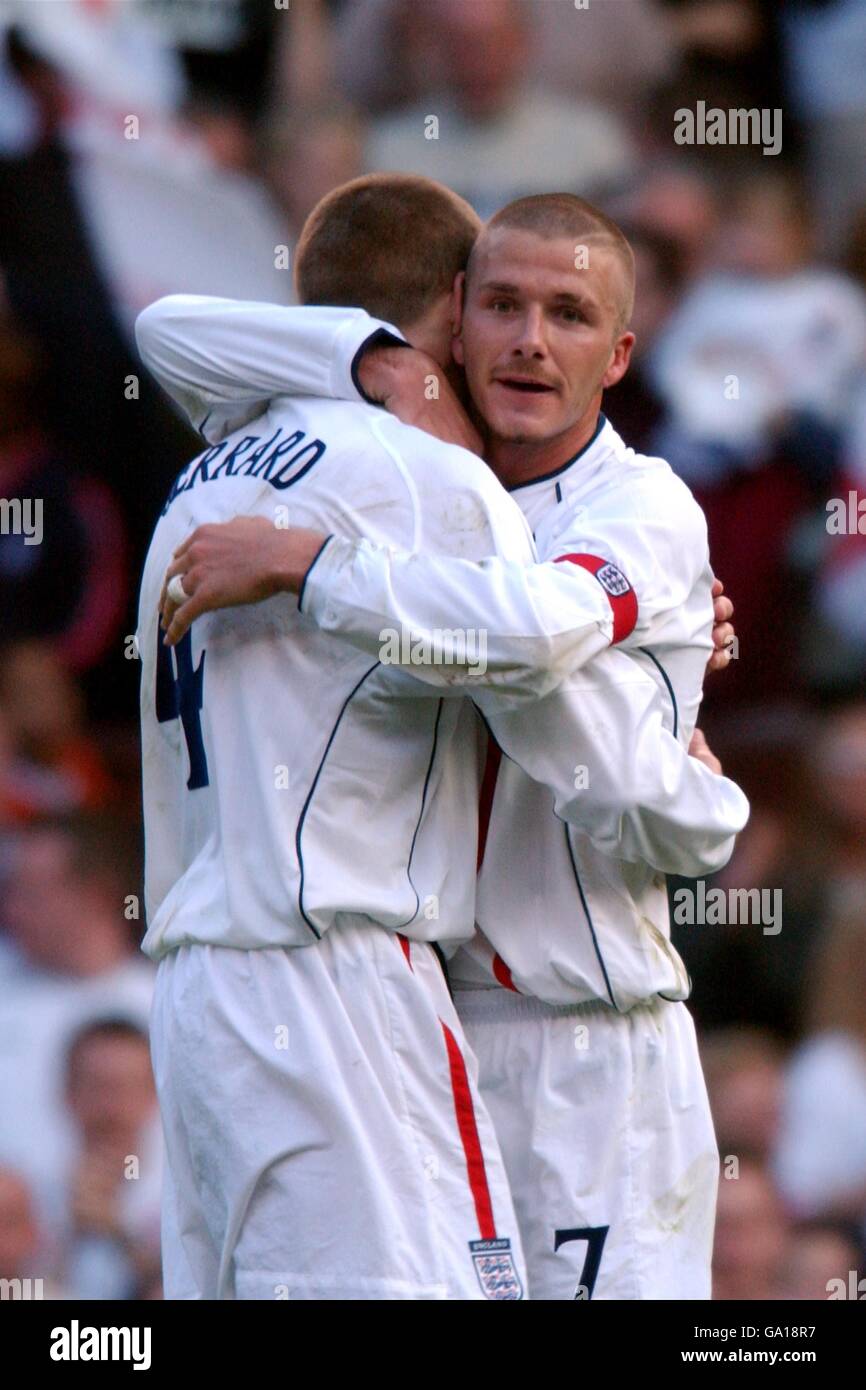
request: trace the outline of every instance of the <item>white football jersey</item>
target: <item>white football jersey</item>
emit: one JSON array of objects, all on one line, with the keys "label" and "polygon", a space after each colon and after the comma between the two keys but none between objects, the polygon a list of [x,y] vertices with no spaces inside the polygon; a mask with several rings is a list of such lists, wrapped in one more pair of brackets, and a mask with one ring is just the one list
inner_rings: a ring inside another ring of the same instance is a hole
[{"label": "white football jersey", "polygon": [[502,507],[499,487],[480,461],[386,417],[369,405],[301,399],[282,402],[194,459],[175,482],[149,549],[141,590],[138,637],[142,666],[141,700],[148,930],[143,947],[152,958],[189,941],[243,947],[308,945],[342,917],[370,919],[411,936],[456,941],[472,932],[473,874],[454,871],[475,828],[476,739],[472,710],[460,700],[443,700],[398,669],[324,636],[285,598],[202,616],[172,652],[163,645],[156,606],[171,554],[197,525],[247,514],[351,534],[477,557],[498,549],[532,559],[531,539],[517,507]]},{"label": "white football jersey", "polygon": [[[562,825],[550,810],[550,798],[510,760],[503,759],[493,798],[483,863],[479,874],[476,916],[480,932],[454,963],[454,983],[478,984],[492,980],[555,1004],[601,999],[619,1010],[657,994],[674,999],[688,998],[690,983],[682,961],[671,944],[666,884],[653,857],[626,864],[621,854],[600,854],[579,827]],[[581,452],[554,474],[511,490],[533,528],[540,560],[592,556],[625,572],[638,597],[639,620],[621,645],[658,681],[667,727],[686,749],[697,721],[705,669],[712,650],[712,577],[704,516],[688,490],[663,460],[641,456],[627,446],[602,414],[595,436]],[[605,734],[602,726],[575,770],[591,787]],[[528,823],[534,828],[525,856],[519,850]],[[594,662],[583,675],[594,675]]]},{"label": "white football jersey", "polygon": [[[490,814],[476,908],[481,934],[453,967],[458,984],[501,984],[561,1004],[601,998],[621,1009],[657,993],[680,999],[689,991],[684,966],[670,944],[664,872],[707,873],[724,865],[749,811],[740,789],[685,755],[711,644],[711,579],[703,516],[665,463],[633,454],[604,419],[582,453],[551,475],[513,491],[536,530],[543,564],[527,564],[525,554],[473,534],[473,553],[454,560],[418,531],[410,542],[377,536],[360,539],[347,524],[293,514],[291,520],[333,533],[309,575],[301,600],[302,617],[320,633],[345,638],[369,659],[381,655],[383,630],[396,630],[412,636],[392,658],[439,693],[471,693],[506,755],[496,781],[486,778]],[[370,336],[395,331],[354,311],[295,309],[175,296],[147,309],[138,337],[146,363],[209,439],[278,391],[316,389],[358,397],[353,364]],[[457,628],[486,634],[486,671],[417,664],[410,650],[436,651],[437,634]],[[459,833],[448,840],[457,859],[475,847],[464,796]],[[449,931],[441,921],[412,928],[451,945],[467,933]],[[455,469],[480,461],[456,449]],[[606,647],[616,640],[632,654]],[[502,502],[510,501],[487,473]]]},{"label": "white football jersey", "polygon": [[[702,845],[698,804],[681,783],[675,800],[681,815],[674,853],[655,839],[651,827],[661,768],[646,769],[645,760],[660,755],[648,739],[627,759],[621,748],[639,714],[627,675],[609,667],[620,654],[609,652],[572,671],[555,699],[571,698],[584,711],[585,737],[579,744],[542,701],[533,711],[495,713],[475,691],[498,743],[506,752],[485,803],[486,835],[475,909],[479,933],[451,965],[455,987],[498,983],[558,1005],[600,999],[621,1010],[659,993],[673,999],[687,998],[690,987],[685,967],[671,944],[665,872],[693,874],[710,871],[688,856]],[[496,557],[461,574],[459,598],[449,586],[457,572],[450,562],[430,555],[398,557],[349,543],[328,546],[307,587],[303,610],[324,629],[359,642],[390,614],[417,631],[433,627],[445,616],[487,631],[503,646],[509,619],[501,596],[540,587],[554,573],[592,573],[607,590],[616,625],[623,619],[618,607],[636,599],[637,619],[618,644],[633,657],[632,674],[656,682],[665,728],[686,751],[697,719],[705,667],[712,649],[712,581],[704,516],[688,490],[664,461],[635,454],[601,415],[595,435],[579,455],[549,475],[512,489],[534,531],[539,560],[554,562],[526,569]],[[745,800],[727,779],[714,779],[718,810],[744,824]],[[573,773],[575,790],[564,800],[561,779]],[[644,809],[635,835],[629,813],[637,803]],[[513,633],[514,652],[520,650],[520,633]]]}]

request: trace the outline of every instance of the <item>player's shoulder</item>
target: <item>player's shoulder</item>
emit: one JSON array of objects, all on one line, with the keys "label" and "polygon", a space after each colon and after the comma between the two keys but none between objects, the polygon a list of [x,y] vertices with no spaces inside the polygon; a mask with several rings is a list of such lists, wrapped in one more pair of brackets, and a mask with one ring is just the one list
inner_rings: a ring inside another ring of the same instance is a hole
[{"label": "player's shoulder", "polygon": [[408,469],[426,481],[431,475],[443,484],[480,492],[486,496],[500,498],[507,495],[487,464],[477,455],[459,445],[443,441],[415,426],[406,424],[381,409],[371,408],[367,426],[383,447],[393,452]]},{"label": "player's shoulder", "polygon": [[302,415],[325,436],[334,453],[351,459],[357,468],[359,447],[363,448],[365,461],[378,457],[382,460],[389,460],[402,471],[425,482],[432,476],[440,482],[480,491],[493,495],[504,491],[483,460],[463,447],[443,441],[415,426],[403,423],[380,406],[357,400],[303,397],[280,397],[271,401],[271,415],[285,415],[296,422]]},{"label": "player's shoulder", "polygon": [[379,426],[381,422],[391,419],[381,408],[360,400],[304,396],[275,397],[270,403],[269,415],[277,425],[300,427],[311,434],[319,436],[325,442],[329,469],[347,470],[354,475],[367,475],[371,466],[388,469],[394,463],[394,451]]},{"label": "player's shoulder", "polygon": [[655,530],[667,530],[673,537],[690,538],[705,542],[707,530],[703,511],[688,486],[661,456],[644,454],[627,445],[611,426],[608,441],[608,457],[600,471],[603,487],[610,490],[620,512],[637,523],[652,524]]},{"label": "player's shoulder", "polygon": [[370,426],[389,450],[416,503],[423,528],[424,544],[428,549],[478,560],[497,553],[528,561],[535,556],[529,525],[514,499],[510,497],[487,464],[479,456],[458,445],[448,443],[384,414]]}]

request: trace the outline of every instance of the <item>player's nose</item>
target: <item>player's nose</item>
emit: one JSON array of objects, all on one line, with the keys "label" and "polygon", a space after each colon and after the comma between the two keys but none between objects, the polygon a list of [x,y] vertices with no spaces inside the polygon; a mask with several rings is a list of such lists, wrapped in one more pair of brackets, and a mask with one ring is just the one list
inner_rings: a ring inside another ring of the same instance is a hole
[{"label": "player's nose", "polygon": [[530,306],[522,317],[518,328],[518,332],[512,347],[513,355],[528,357],[542,357],[546,355],[546,343],[544,331],[544,318],[540,306]]}]

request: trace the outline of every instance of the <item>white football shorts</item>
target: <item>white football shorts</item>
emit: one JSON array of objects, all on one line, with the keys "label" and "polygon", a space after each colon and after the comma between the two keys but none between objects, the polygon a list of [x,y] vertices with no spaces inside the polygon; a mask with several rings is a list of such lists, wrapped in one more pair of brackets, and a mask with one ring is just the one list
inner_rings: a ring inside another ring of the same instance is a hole
[{"label": "white football shorts", "polygon": [[525,1297],[525,1274],[510,1194],[495,1134],[478,1092],[476,1071],[433,949],[371,925],[336,927],[309,948],[241,950],[203,945],[182,946],[162,958],[158,968],[152,1017],[152,1055],[169,1161],[163,1205],[164,1288],[167,1299],[434,1300],[509,1300]]},{"label": "white football shorts", "polygon": [[692,1019],[683,1003],[656,1000],[621,1014],[602,1004],[557,1007],[501,989],[456,991],[456,1001],[468,1043],[477,1057],[482,1095],[495,1125],[514,1198],[533,1299],[708,1299],[719,1159]]}]

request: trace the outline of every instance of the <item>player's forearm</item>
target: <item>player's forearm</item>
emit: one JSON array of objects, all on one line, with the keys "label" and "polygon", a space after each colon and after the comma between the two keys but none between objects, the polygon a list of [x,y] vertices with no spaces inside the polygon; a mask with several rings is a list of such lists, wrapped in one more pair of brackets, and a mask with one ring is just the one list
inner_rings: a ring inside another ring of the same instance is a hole
[{"label": "player's forearm", "polygon": [[719,871],[732,855],[737,835],[745,825],[750,811],[746,797],[730,779],[716,773],[686,751],[661,724],[661,711],[643,722],[626,752],[619,783],[611,776],[608,796],[601,795],[601,812],[589,832],[596,845],[628,862],[647,864],[659,872],[693,878]]},{"label": "player's forearm", "polygon": [[749,805],[737,786],[690,756],[664,727],[662,702],[657,688],[624,653],[609,652],[587,666],[578,680],[567,682],[533,709],[531,718],[504,715],[491,718],[491,727],[503,750],[537,782],[551,789],[556,814],[582,832],[604,853],[630,862],[647,864],[658,872],[696,876],[720,869],[732,853],[735,836],[746,822]]},{"label": "player's forearm", "polygon": [[673,791],[667,788],[655,806],[635,807],[625,814],[620,831],[620,856],[630,862],[646,862],[660,872],[692,878],[718,872],[729,862],[738,836],[748,820],[749,808],[747,800],[738,786],[727,778],[714,772],[681,749],[683,760]]},{"label": "player's forearm", "polygon": [[370,318],[363,310],[308,306],[283,306],[193,295],[170,295],[153,303],[137,319],[135,329],[140,354],[147,367],[207,440],[216,442],[263,411],[274,397],[285,395],[309,395],[360,400],[361,396],[354,373],[365,344],[392,333],[389,326]]},{"label": "player's forearm", "polygon": [[[496,556],[480,561],[397,551],[364,540],[354,541],[333,537],[306,579],[300,609],[321,628],[431,684],[467,687],[487,716],[518,701],[540,699],[610,644],[615,635],[616,616],[606,592],[590,572],[550,563],[527,565]],[[472,658],[461,659],[461,646]]]}]

